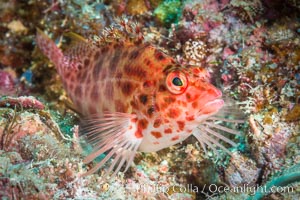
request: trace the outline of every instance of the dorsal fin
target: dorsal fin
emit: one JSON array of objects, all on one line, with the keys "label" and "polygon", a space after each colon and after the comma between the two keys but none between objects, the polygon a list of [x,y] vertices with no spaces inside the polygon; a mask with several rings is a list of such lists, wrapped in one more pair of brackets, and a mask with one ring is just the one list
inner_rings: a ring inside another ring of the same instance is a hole
[{"label": "dorsal fin", "polygon": [[40,50],[47,56],[49,60],[51,60],[56,67],[60,75],[62,72],[63,67],[64,63],[63,60],[64,60],[64,56],[62,51],[56,45],[45,33],[38,28],[37,29],[37,33],[36,42]]},{"label": "dorsal fin", "polygon": [[88,39],[93,43],[93,44],[99,47],[105,46],[115,42],[127,42],[131,43],[138,44],[142,43],[144,38],[142,33],[141,28],[138,23],[135,22],[131,19],[127,17],[116,18],[115,22],[108,27],[103,30],[99,36],[94,36]]},{"label": "dorsal fin", "polygon": [[67,37],[71,39],[71,44],[63,51],[59,48],[56,45],[46,34],[39,29],[37,29],[37,45],[46,56],[53,62],[57,69],[57,70],[62,77],[65,73],[71,70],[76,70],[83,66],[83,62],[85,57],[91,56],[94,51],[96,47],[88,42],[85,38],[74,33],[66,33]]},{"label": "dorsal fin", "polygon": [[73,32],[68,32],[63,34],[68,40],[69,38],[69,42],[63,52],[64,54],[65,60],[70,63],[73,63],[76,69],[78,69],[80,65],[83,66],[84,57],[90,57],[93,53],[97,47],[96,48],[93,44],[89,43],[89,41],[83,37]]}]

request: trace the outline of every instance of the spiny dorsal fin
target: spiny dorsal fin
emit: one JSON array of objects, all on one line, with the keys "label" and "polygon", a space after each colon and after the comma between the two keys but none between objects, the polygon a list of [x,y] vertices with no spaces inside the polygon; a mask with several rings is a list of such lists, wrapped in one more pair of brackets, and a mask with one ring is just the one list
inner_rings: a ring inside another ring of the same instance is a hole
[{"label": "spiny dorsal fin", "polygon": [[136,22],[134,22],[131,18],[125,17],[120,17],[122,18],[117,18],[114,23],[109,26],[109,27],[105,28],[99,36],[94,36],[88,39],[90,40],[93,44],[99,47],[107,45],[114,42],[130,42],[135,44],[139,44],[142,43],[144,38],[141,29],[140,25]]},{"label": "spiny dorsal fin", "polygon": [[70,40],[68,44],[63,53],[64,53],[65,58],[66,62],[70,63],[74,63],[75,68],[78,68],[79,65],[83,66],[83,63],[84,57],[88,57],[92,55],[96,48],[93,44],[89,43],[88,39],[86,39],[83,37],[73,32],[68,32],[63,35],[68,39]]},{"label": "spiny dorsal fin", "polygon": [[56,46],[55,42],[50,39],[43,31],[38,28],[37,29],[37,34],[36,41],[37,45],[39,48],[43,53],[45,55],[49,58],[48,59],[52,61],[56,67],[59,73],[60,73],[61,75],[64,64],[64,56],[61,50]]}]

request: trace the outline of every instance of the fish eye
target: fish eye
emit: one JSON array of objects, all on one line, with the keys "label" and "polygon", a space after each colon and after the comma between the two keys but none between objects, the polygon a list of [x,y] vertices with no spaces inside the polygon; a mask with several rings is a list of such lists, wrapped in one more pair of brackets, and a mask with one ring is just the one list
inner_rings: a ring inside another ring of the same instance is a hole
[{"label": "fish eye", "polygon": [[182,86],[183,84],[180,78],[179,77],[175,77],[172,81],[172,83],[176,86]]},{"label": "fish eye", "polygon": [[169,73],[166,80],[166,84],[169,91],[174,94],[180,94],[184,92],[187,87],[187,79],[184,73],[183,73],[179,71],[174,71]]}]

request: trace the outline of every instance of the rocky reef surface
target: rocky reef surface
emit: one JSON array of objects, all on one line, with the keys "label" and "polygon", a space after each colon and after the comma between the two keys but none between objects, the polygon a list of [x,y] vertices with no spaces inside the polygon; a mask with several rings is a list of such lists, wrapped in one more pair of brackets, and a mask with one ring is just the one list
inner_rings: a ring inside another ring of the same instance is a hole
[{"label": "rocky reef surface", "polygon": [[[5,0],[0,3],[0,199],[245,199],[300,199],[300,193],[300,89],[300,2],[296,0],[194,0],[89,0],[85,1],[73,0]],[[72,31],[84,36],[97,35],[117,18],[122,16],[135,21],[142,25],[145,38],[177,59],[178,63],[204,66],[212,75],[213,83],[223,91],[224,95],[235,101],[246,116],[246,123],[239,128],[243,135],[238,140],[238,147],[230,149],[231,156],[219,149],[219,157],[210,150],[205,154],[194,137],[182,143],[154,153],[138,153],[130,170],[124,174],[120,173],[116,178],[106,183],[101,182],[101,172],[85,177],[78,176],[88,168],[82,162],[84,154],[78,140],[79,116],[73,111],[71,103],[62,87],[59,77],[52,63],[45,58],[36,46],[35,42],[36,28],[43,30],[59,45],[64,44],[63,34]]]}]

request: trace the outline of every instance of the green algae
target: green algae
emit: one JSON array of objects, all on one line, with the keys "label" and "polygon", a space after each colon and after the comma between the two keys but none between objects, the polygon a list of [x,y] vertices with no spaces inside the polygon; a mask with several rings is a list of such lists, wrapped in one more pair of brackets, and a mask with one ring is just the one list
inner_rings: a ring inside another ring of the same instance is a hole
[{"label": "green algae", "polygon": [[73,133],[74,124],[78,124],[78,119],[73,113],[67,112],[63,114],[62,114],[59,112],[52,110],[50,110],[50,113],[53,118],[53,119],[58,125],[61,132],[65,135],[72,137]]},{"label": "green algae", "polygon": [[154,10],[154,14],[157,20],[161,23],[168,27],[173,23],[177,23],[180,18],[182,14],[182,2],[178,0],[165,0]]}]

